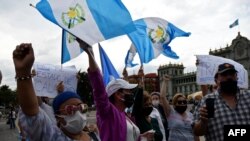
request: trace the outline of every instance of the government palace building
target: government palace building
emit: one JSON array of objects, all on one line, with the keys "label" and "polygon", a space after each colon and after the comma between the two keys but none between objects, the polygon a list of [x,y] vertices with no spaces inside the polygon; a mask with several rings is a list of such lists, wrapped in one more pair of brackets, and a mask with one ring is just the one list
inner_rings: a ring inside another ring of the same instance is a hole
[{"label": "government palace building", "polygon": [[[185,95],[187,95],[200,91],[200,86],[196,84],[196,72],[184,73],[184,68],[183,64],[174,64],[170,63],[168,64],[164,64],[160,66],[159,65],[158,71],[157,69],[158,74],[153,73],[145,74],[144,77],[144,83],[145,90],[146,90],[150,93],[154,91],[160,91],[161,80],[159,79],[161,78],[165,75],[169,75],[171,78],[168,85],[168,99],[172,99],[173,95],[177,93],[182,93]],[[239,32],[236,38],[232,40],[232,41],[231,45],[227,45],[226,47],[209,51],[209,55],[213,55],[231,59],[243,65],[248,72],[248,77],[249,75],[250,77],[249,71],[250,73],[250,42],[247,38],[242,36]],[[139,81],[140,77],[137,75],[131,75],[128,80],[133,83],[137,83]]]}]

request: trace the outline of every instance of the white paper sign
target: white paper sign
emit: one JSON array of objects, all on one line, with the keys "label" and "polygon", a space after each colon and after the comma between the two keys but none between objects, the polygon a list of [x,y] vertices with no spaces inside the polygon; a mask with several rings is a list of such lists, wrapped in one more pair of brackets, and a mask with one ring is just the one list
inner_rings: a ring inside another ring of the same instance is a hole
[{"label": "white paper sign", "polygon": [[33,78],[33,82],[37,97],[38,96],[46,96],[52,98],[54,98],[57,94],[57,92],[56,87],[59,82],[63,81],[65,91],[71,91],[76,92],[77,84],[77,79],[76,77],[77,71],[75,67],[67,67],[61,68],[61,66],[59,66],[48,64],[35,63],[33,66],[33,70],[34,68],[36,72],[36,76]]},{"label": "white paper sign", "polygon": [[230,59],[225,58],[211,55],[198,55],[196,56],[199,63],[198,62],[197,71],[197,84],[202,85],[211,84],[215,84],[214,77],[218,69],[218,66],[221,64],[225,63],[229,63],[233,65],[238,72],[238,86],[241,88],[248,88],[248,73],[244,66]]}]

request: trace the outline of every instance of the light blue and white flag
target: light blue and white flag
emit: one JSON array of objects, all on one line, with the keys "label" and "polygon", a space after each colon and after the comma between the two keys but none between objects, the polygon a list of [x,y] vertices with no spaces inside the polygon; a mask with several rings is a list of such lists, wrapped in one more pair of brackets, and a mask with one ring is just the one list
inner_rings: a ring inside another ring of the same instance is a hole
[{"label": "light blue and white flag", "polygon": [[125,60],[125,67],[133,67],[137,65],[138,65],[138,63],[134,64],[133,61],[135,56],[137,52],[136,49],[133,44],[132,44],[130,48],[127,53]]},{"label": "light blue and white flag", "polygon": [[120,0],[105,0],[105,2],[102,0],[65,0],[61,1],[55,0],[42,0],[35,6],[38,10],[45,18],[59,26],[67,31],[72,34],[86,42],[87,44],[92,45],[98,42],[118,36],[134,31],[136,29],[132,23],[132,19],[130,14],[124,5]]},{"label": "light blue and white flag", "polygon": [[113,79],[115,79],[120,78],[120,77],[116,70],[111,62],[109,58],[102,47],[100,46],[102,45],[98,44],[99,45],[99,49],[101,64],[102,68],[103,78],[105,86]]},{"label": "light blue and white flag", "polygon": [[147,63],[151,61],[152,59],[156,58],[161,54],[174,59],[178,59],[180,57],[170,48],[169,44],[175,37],[188,36],[192,33],[183,31],[167,21],[163,19],[155,17],[147,17],[149,18],[145,18],[134,21],[137,30],[133,32],[127,34],[134,45],[139,56],[141,63]]},{"label": "light blue and white flag", "polygon": [[229,28],[232,28],[240,24],[239,23],[238,19],[237,18],[230,26],[229,24]]},{"label": "light blue and white flag", "polygon": [[64,30],[62,32],[62,49],[61,64],[62,64],[76,57],[82,53],[83,51],[84,50],[80,48],[79,44],[76,40],[76,37]]}]

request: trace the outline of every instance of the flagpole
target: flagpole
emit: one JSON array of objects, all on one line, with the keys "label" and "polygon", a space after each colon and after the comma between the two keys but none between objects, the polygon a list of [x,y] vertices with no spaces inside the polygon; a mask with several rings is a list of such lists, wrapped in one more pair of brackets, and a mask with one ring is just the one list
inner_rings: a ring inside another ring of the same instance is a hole
[{"label": "flagpole", "polygon": [[240,25],[238,20],[238,33],[240,33]]},{"label": "flagpole", "polygon": [[29,6],[32,6],[30,7],[37,8],[32,4],[30,3]]},{"label": "flagpole", "polygon": [[144,66],[142,64],[143,74],[142,79],[143,87],[144,91],[145,89],[145,85],[144,81],[145,77],[144,72]]}]

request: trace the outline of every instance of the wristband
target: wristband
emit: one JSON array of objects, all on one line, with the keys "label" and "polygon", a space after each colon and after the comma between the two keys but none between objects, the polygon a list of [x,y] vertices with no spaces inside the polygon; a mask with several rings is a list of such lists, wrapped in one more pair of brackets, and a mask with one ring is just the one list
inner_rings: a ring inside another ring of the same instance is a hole
[{"label": "wristband", "polygon": [[32,75],[31,74],[27,76],[15,76],[16,81],[18,81],[27,80],[32,78]]}]

